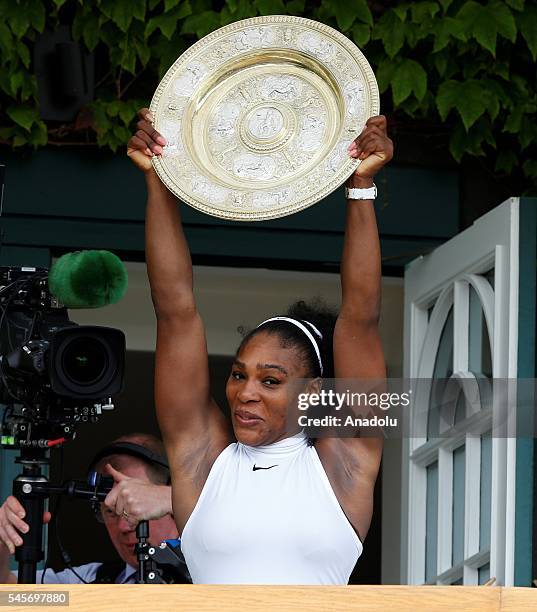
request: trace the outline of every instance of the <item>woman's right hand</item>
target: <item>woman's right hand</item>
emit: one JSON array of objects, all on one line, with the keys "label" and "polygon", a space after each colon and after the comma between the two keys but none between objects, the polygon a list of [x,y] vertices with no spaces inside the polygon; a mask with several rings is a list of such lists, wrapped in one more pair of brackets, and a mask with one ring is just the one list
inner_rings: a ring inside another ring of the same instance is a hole
[{"label": "woman's right hand", "polygon": [[152,124],[153,118],[148,108],[143,108],[138,112],[139,122],[136,124],[138,129],[128,142],[127,149],[127,154],[136,166],[145,173],[151,172],[153,169],[151,158],[155,155],[161,155],[163,152],[163,147],[166,143],[165,138],[154,129]]},{"label": "woman's right hand", "polygon": [[[9,496],[5,501],[0,508],[0,540],[7,548],[12,555],[15,551],[15,548],[22,545],[22,538],[18,532],[25,533],[29,532],[29,526],[23,519],[25,516],[25,511],[19,500],[13,496]],[[43,516],[43,523],[47,524],[51,518],[50,512],[45,512]]]}]

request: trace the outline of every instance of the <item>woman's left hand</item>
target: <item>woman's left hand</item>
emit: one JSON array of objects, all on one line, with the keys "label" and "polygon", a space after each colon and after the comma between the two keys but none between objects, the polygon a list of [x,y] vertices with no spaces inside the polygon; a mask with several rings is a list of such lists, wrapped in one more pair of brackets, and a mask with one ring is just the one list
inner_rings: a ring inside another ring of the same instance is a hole
[{"label": "woman's left hand", "polygon": [[358,138],[350,145],[348,150],[350,156],[361,161],[353,176],[368,179],[372,179],[379,170],[393,158],[393,143],[387,134],[387,121],[385,115],[373,116],[367,121],[364,129]]}]

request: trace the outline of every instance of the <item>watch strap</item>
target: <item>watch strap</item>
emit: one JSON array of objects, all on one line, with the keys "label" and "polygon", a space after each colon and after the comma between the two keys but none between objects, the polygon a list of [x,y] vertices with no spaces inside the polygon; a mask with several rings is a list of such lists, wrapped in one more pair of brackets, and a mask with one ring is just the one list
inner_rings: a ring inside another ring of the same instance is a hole
[{"label": "watch strap", "polygon": [[374,200],[377,196],[377,188],[374,183],[371,187],[367,188],[345,188],[345,194],[347,199],[354,200]]}]

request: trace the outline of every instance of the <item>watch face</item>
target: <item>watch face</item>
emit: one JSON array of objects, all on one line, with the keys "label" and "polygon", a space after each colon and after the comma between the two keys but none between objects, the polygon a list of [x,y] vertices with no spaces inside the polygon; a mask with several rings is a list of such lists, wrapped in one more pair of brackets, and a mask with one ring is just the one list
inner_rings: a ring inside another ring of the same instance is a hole
[{"label": "watch face", "polygon": [[346,36],[324,24],[293,16],[264,16],[233,23],[210,34],[189,48],[170,68],[155,92],[151,105],[156,128],[167,140],[163,155],[153,158],[153,164],[161,180],[179,199],[208,214],[228,219],[251,221],[281,217],[307,208],[341,186],[358,165],[358,160],[349,157],[347,147],[360,133],[369,117],[379,113],[379,93],[374,75],[364,55]]}]

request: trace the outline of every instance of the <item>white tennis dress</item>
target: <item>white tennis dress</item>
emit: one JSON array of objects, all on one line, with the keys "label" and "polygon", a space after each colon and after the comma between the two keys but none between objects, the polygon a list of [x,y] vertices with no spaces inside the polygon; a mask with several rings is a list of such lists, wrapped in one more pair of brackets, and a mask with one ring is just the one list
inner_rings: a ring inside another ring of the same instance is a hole
[{"label": "white tennis dress", "polygon": [[336,498],[315,448],[308,445],[304,433],[266,446],[253,447],[238,443],[230,444],[216,459],[196,505],[184,528],[181,540],[181,546],[194,584],[346,584],[363,547]]}]

